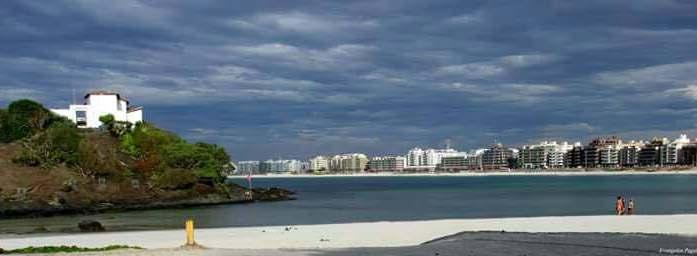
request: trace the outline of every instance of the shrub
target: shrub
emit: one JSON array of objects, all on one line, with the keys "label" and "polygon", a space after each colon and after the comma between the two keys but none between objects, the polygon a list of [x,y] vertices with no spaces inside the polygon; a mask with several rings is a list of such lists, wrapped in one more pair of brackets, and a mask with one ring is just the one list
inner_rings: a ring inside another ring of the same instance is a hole
[{"label": "shrub", "polygon": [[230,157],[227,153],[224,148],[217,146],[219,145],[204,143],[196,143],[195,145],[203,149],[210,154],[213,158],[218,164],[223,165],[228,164],[230,161]]},{"label": "shrub", "polygon": [[92,176],[96,175],[109,176],[119,176],[126,169],[119,159],[118,150],[118,146],[114,146],[106,144],[98,144],[91,141],[84,140],[79,144],[78,155],[79,162],[75,167],[85,176]]},{"label": "shrub", "polygon": [[125,133],[121,138],[121,147],[122,151],[130,156],[135,157],[139,156],[140,152],[137,145],[136,144],[135,139],[132,133]]},{"label": "shrub", "polygon": [[106,114],[108,115],[103,115],[99,117],[99,121],[102,123],[102,126],[109,127],[110,127],[114,124],[115,120],[115,117],[111,114]]},{"label": "shrub", "polygon": [[18,120],[27,126],[30,130],[30,132],[35,132],[47,128],[50,124],[52,117],[52,115],[49,110],[45,108],[40,104],[31,100],[23,99],[24,100],[13,101],[8,107],[8,113],[14,115]]},{"label": "shrub", "polygon": [[223,172],[228,163],[230,158],[225,151],[225,150],[215,145],[203,143],[191,144],[180,142],[166,147],[164,153],[165,161],[169,167],[194,170],[198,177],[207,178],[211,178],[217,181],[222,180]]},{"label": "shrub", "polygon": [[55,124],[64,124],[68,123],[73,124],[69,120],[55,115],[45,108],[40,104],[30,100],[18,100],[10,104],[7,110],[0,113],[0,142],[13,142],[30,136],[47,129]]},{"label": "shrub", "polygon": [[147,154],[141,158],[136,160],[134,164],[133,170],[144,177],[148,177],[161,172],[165,169],[164,165],[159,154]]},{"label": "shrub", "polygon": [[28,247],[14,250],[4,251],[4,253],[11,254],[32,254],[63,253],[88,252],[99,252],[116,250],[127,249],[135,249],[140,250],[143,248],[137,247],[128,246],[120,245],[111,245],[106,247],[96,248],[86,248],[74,246],[55,246],[33,247]]},{"label": "shrub", "polygon": [[176,190],[189,189],[193,187],[196,183],[197,179],[196,175],[192,172],[188,170],[176,169],[173,169],[165,171],[156,178],[156,183],[158,187],[163,189],[170,190]]},{"label": "shrub", "polygon": [[22,150],[18,156],[12,160],[16,163],[31,166],[40,166],[43,168],[49,168],[62,163],[70,165],[75,165],[78,160],[78,149],[82,137],[74,126],[63,123],[58,123],[37,136],[32,138],[27,138],[22,141]]},{"label": "shrub", "polygon": [[122,142],[128,150],[139,155],[133,155],[133,157],[138,157],[144,155],[162,152],[162,148],[171,144],[184,141],[176,135],[163,130],[146,123],[139,123],[133,131],[129,133],[129,136],[124,136],[121,138]]},{"label": "shrub", "polygon": [[231,159],[224,149],[213,144],[200,143],[190,144],[175,135],[152,126],[148,124],[138,123],[134,130],[121,136],[121,150],[137,160],[133,170],[147,176],[160,172],[167,168],[192,170],[198,177],[212,178],[217,181],[222,181],[222,175]]},{"label": "shrub", "polygon": [[41,157],[36,153],[34,151],[26,150],[22,150],[19,155],[13,158],[12,161],[13,163],[22,165],[27,166],[31,166],[33,167],[40,166],[42,163]]},{"label": "shrub", "polygon": [[109,130],[110,134],[115,137],[120,137],[128,133],[131,129],[132,125],[130,122],[120,121],[116,121],[111,127]]},{"label": "shrub", "polygon": [[100,116],[99,120],[102,122],[102,129],[108,131],[112,136],[116,137],[120,137],[130,132],[132,125],[130,122],[122,121],[116,121],[114,116],[111,113],[106,115]]},{"label": "shrub", "polygon": [[[5,130],[4,126],[7,121],[7,119],[9,116],[8,112],[4,109],[0,109],[0,132],[4,132]],[[2,137],[5,135],[0,134],[0,142],[4,142],[2,140]]]}]

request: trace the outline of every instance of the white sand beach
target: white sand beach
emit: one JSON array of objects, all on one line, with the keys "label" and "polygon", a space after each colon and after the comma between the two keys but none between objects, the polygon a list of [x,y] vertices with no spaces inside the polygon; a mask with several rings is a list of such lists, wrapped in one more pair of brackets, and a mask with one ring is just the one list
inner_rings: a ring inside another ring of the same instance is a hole
[{"label": "white sand beach", "polygon": [[[240,249],[293,249],[383,247],[411,246],[442,237],[465,231],[547,232],[647,233],[688,235],[697,237],[697,226],[690,223],[697,223],[697,214],[684,215],[588,216],[512,218],[484,219],[460,219],[416,221],[360,223],[292,226],[289,230],[282,226],[202,229],[196,230],[196,241],[202,245],[211,248]],[[150,249],[179,247],[184,243],[185,235],[183,230],[165,230],[159,231],[122,232],[79,234],[62,234],[47,236],[26,236],[6,237],[0,240],[0,248],[11,249],[33,246],[64,245],[75,245],[83,247],[100,247],[110,245],[123,245],[138,246]]]}]

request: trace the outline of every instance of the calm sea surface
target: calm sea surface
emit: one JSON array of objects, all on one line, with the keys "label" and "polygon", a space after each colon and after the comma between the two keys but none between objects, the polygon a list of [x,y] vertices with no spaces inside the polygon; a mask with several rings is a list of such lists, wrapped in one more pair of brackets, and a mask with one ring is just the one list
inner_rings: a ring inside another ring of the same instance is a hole
[{"label": "calm sea surface", "polygon": [[[426,177],[333,177],[311,178],[261,178],[253,180],[256,187],[278,186],[296,191],[298,200],[282,202],[212,206],[183,209],[142,211],[93,215],[14,220],[0,220],[0,233],[20,233],[31,232],[38,227],[44,227],[53,232],[74,232],[77,222],[84,219],[93,219],[102,222],[109,230],[139,230],[181,228],[186,217],[194,217],[199,227],[215,227],[316,224],[381,221],[416,220],[455,218],[590,215],[613,214],[615,197],[621,194],[636,201],[638,214],[662,214],[697,213],[697,175],[618,175],[614,176],[505,176],[471,177],[436,176]],[[242,177],[231,181],[243,184],[247,183]]]}]

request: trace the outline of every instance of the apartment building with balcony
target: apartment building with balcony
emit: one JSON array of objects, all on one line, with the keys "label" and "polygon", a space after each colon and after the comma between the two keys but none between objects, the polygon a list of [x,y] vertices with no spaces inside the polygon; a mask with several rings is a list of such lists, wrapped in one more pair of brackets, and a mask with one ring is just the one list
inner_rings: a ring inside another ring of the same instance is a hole
[{"label": "apartment building with balcony", "polygon": [[372,157],[368,163],[368,170],[372,172],[390,172],[403,171],[406,166],[406,158],[402,156],[384,156],[380,157]]}]

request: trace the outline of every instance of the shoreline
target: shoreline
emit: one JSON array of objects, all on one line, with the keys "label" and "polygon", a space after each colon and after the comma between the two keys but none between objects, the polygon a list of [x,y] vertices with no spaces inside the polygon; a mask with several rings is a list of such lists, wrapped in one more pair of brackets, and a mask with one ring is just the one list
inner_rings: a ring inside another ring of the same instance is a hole
[{"label": "shoreline", "polygon": [[233,204],[245,204],[293,200],[297,200],[293,196],[294,192],[273,187],[271,188],[253,188],[254,199],[247,198],[241,195],[234,196],[230,194],[226,195],[214,194],[187,199],[167,201],[135,202],[121,202],[103,203],[82,207],[71,206],[27,207],[10,207],[4,208],[0,207],[0,218],[5,219],[29,219],[39,217],[66,216],[77,216],[87,214],[93,214],[123,212],[164,209],[176,209],[201,206],[209,206]]},{"label": "shoreline", "polygon": [[[697,222],[697,214],[679,214],[677,215],[643,215],[621,216],[609,215],[549,217],[501,218],[466,219],[452,219],[417,221],[382,222],[286,226],[239,227],[197,229],[196,234],[196,241],[207,248],[230,249],[324,249],[415,246],[423,243],[463,232],[496,231],[535,233],[626,233],[667,234],[697,237],[697,226],[684,224]],[[142,247],[148,249],[178,248],[184,241],[184,230],[174,230],[113,232],[105,233],[60,234],[41,236],[6,236],[0,240],[3,249],[13,249],[31,246],[72,245],[83,247],[100,247],[116,244]]]},{"label": "shoreline", "polygon": [[[447,173],[409,173],[389,172],[367,173],[327,174],[263,174],[252,175],[253,178],[327,178],[350,177],[476,177],[499,176],[600,176],[623,175],[697,175],[697,169],[690,169],[688,170],[660,170],[656,171],[642,170],[612,171],[577,171],[573,170],[565,171],[506,171],[484,172],[469,172]],[[243,179],[247,177],[243,175],[227,176],[228,179]]]}]

